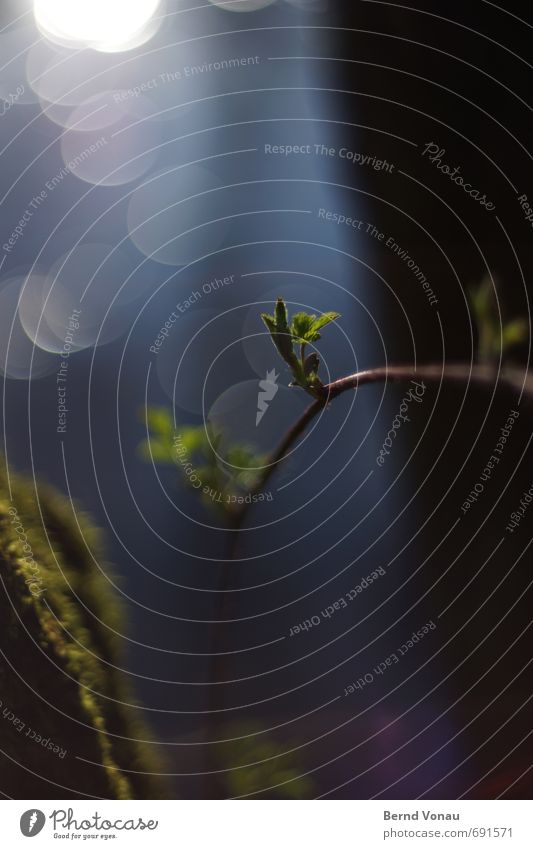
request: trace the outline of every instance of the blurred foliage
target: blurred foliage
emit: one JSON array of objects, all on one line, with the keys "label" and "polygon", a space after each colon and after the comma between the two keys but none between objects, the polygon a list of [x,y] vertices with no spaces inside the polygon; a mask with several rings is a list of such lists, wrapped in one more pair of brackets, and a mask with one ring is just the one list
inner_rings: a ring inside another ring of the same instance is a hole
[{"label": "blurred foliage", "polygon": [[[158,765],[147,746],[136,741],[149,738],[120,671],[119,634],[125,630],[119,601],[110,584],[111,571],[102,556],[100,534],[85,514],[50,488],[35,484],[10,473],[8,482],[3,463],[0,472],[0,761],[2,765],[2,791],[15,799],[88,797],[123,799],[160,797],[159,783],[143,773],[157,773]],[[66,754],[60,756],[38,740],[49,740]]]},{"label": "blurred foliage", "polygon": [[223,780],[228,797],[233,798],[258,794],[270,799],[304,799],[313,798],[314,786],[310,777],[301,774],[306,771],[298,762],[294,752],[284,753],[297,745],[294,741],[282,743],[262,733],[259,727],[252,724],[239,724],[225,729],[225,733],[237,738],[221,745],[219,759],[221,768],[226,769],[230,766],[231,770],[223,774]]},{"label": "blurred foliage", "polygon": [[[273,314],[263,313],[261,317],[270,334],[275,347],[282,358],[290,368],[293,376],[293,384],[302,388],[311,394],[316,395],[323,385],[318,375],[320,360],[318,354],[314,352],[306,356],[306,345],[314,344],[321,339],[320,330],[341,316],[335,312],[328,312],[318,316],[303,312],[295,313],[290,320],[288,310],[283,298],[278,298]],[[301,347],[298,355],[295,349],[295,345]]]},{"label": "blurred foliage", "polygon": [[480,362],[493,362],[501,357],[505,357],[512,348],[522,344],[527,340],[529,328],[527,319],[518,318],[505,322],[501,315],[496,290],[490,277],[485,277],[477,287],[472,287],[469,292],[469,299],[478,334],[478,358]]},{"label": "blurred foliage", "polygon": [[175,465],[185,486],[199,494],[208,507],[228,513],[242,503],[257,479],[258,470],[265,462],[265,458],[249,446],[241,444],[228,445],[223,455],[221,445],[224,435],[215,432],[211,426],[184,426],[176,431],[172,414],[168,408],[149,407],[141,412],[149,434],[139,447],[140,454],[145,461]]}]

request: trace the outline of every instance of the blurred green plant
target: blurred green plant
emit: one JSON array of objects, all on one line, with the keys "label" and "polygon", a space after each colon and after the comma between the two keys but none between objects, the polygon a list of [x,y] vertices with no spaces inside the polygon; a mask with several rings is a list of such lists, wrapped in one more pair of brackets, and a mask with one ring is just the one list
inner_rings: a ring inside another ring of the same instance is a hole
[{"label": "blurred green plant", "polygon": [[184,426],[176,430],[171,410],[161,407],[149,407],[141,412],[141,416],[146,425],[148,435],[139,446],[140,455],[146,461],[176,466],[179,470],[182,483],[200,495],[208,507],[230,513],[245,502],[246,495],[256,482],[258,471],[265,463],[265,457],[257,453],[253,447],[243,444],[230,444],[222,451],[223,433],[214,431],[211,425]]},{"label": "blurred green plant", "polygon": [[249,723],[226,727],[225,732],[238,739],[222,744],[218,758],[219,763],[225,770],[223,782],[228,798],[257,795],[272,799],[308,799],[313,797],[314,787],[312,780],[307,776],[301,774],[304,770],[291,750],[297,745],[294,741],[283,744],[272,737],[264,734],[258,726]]},{"label": "blurred green plant", "polygon": [[274,345],[282,358],[290,368],[293,378],[292,385],[298,386],[317,398],[323,385],[318,375],[320,364],[320,358],[315,351],[306,356],[307,345],[313,345],[321,339],[320,330],[341,316],[337,312],[328,312],[318,316],[302,312],[296,313],[289,319],[288,309],[282,297],[279,297],[273,314],[264,313],[260,316],[270,333]]},{"label": "blurred green plant", "polygon": [[494,285],[490,277],[485,277],[479,285],[469,290],[469,299],[478,334],[478,342],[477,351],[478,361],[482,363],[490,363],[506,355],[512,348],[524,343],[527,339],[529,329],[527,320],[522,318],[516,318],[506,322],[501,317],[497,295]]}]

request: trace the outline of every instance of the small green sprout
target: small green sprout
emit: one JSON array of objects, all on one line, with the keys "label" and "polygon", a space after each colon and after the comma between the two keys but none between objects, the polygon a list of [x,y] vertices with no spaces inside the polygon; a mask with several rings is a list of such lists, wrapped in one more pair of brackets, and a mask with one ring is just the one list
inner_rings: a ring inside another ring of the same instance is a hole
[{"label": "small green sprout", "polygon": [[278,298],[273,315],[263,313],[261,317],[271,335],[272,340],[281,357],[287,364],[292,372],[293,380],[292,384],[300,387],[314,396],[318,396],[323,385],[318,375],[320,359],[316,351],[306,355],[306,348],[309,343],[313,345],[321,339],[320,330],[340,317],[340,313],[328,312],[319,316],[302,312],[294,314],[290,322],[287,307],[283,299]]}]

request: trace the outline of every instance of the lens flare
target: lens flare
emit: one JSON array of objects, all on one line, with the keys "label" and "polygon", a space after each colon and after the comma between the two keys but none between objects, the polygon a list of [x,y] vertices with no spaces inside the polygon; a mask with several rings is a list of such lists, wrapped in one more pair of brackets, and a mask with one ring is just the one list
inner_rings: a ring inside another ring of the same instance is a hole
[{"label": "lens flare", "polygon": [[275,0],[210,0],[213,4],[227,11],[238,12],[249,12],[258,10],[272,4]]},{"label": "lens flare", "polygon": [[154,16],[160,8],[161,0],[81,0],[34,0],[34,13],[39,30],[49,39],[64,46],[73,47],[90,47],[96,50],[107,52],[115,52],[132,49],[151,37],[157,26]]}]

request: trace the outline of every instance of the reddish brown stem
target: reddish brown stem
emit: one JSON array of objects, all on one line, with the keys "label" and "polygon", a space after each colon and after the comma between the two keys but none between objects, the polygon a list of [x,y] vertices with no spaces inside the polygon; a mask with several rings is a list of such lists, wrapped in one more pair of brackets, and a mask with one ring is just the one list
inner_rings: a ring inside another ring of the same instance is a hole
[{"label": "reddish brown stem", "polygon": [[[533,383],[529,372],[524,379],[524,371],[518,368],[509,368],[499,371],[493,366],[458,363],[444,367],[439,364],[431,364],[415,367],[411,365],[400,365],[384,366],[358,372],[327,384],[322,388],[320,396],[306,410],[300,418],[288,431],[265,467],[251,491],[252,496],[262,491],[279,463],[287,456],[293,446],[304,433],[307,427],[317,414],[335,398],[347,391],[356,389],[363,385],[390,381],[403,382],[412,380],[425,381],[433,383],[450,382],[458,382],[467,385],[471,383],[490,387],[500,383],[519,392],[523,391],[529,395],[533,395]],[[248,505],[245,505],[233,520],[232,528],[234,532],[233,553],[234,558],[237,544],[237,537],[248,512]]]}]

